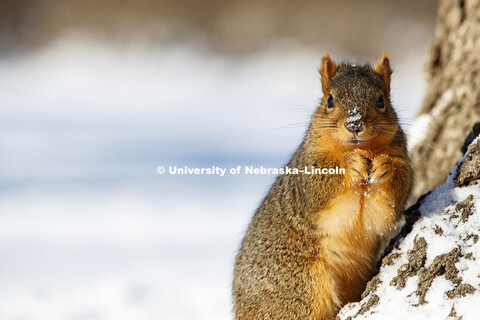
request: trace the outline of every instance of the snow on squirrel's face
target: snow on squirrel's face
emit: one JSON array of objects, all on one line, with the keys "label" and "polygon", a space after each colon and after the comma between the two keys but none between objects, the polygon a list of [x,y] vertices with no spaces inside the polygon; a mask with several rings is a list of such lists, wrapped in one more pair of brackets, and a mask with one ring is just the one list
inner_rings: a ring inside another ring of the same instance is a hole
[{"label": "snow on squirrel's face", "polygon": [[373,145],[379,145],[392,142],[399,128],[397,116],[391,105],[389,97],[385,95],[382,79],[369,65],[361,66],[341,64],[331,80],[329,94],[324,97],[312,120],[312,129],[323,133],[321,139],[329,139],[340,143],[347,148],[368,148]]}]

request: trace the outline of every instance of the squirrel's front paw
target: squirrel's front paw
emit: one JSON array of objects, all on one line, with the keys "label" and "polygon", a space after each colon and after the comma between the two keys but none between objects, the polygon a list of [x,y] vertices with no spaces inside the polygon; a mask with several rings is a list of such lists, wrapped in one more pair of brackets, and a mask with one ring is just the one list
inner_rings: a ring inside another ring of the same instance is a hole
[{"label": "squirrel's front paw", "polygon": [[372,167],[370,173],[370,183],[380,183],[384,182],[390,178],[393,173],[392,159],[386,155],[379,155],[373,159],[372,163]]},{"label": "squirrel's front paw", "polygon": [[370,160],[360,154],[355,152],[351,152],[346,155],[344,161],[347,174],[351,177],[352,180],[357,181],[362,180],[366,180],[369,178]]}]

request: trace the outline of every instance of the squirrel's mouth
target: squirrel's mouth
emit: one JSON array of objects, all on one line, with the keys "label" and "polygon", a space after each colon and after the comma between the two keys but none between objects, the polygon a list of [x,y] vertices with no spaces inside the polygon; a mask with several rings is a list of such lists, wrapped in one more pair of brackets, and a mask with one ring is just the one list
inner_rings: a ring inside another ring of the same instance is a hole
[{"label": "squirrel's mouth", "polygon": [[357,137],[354,137],[350,138],[344,141],[350,144],[355,145],[361,144],[365,142],[367,142],[367,140],[365,139],[361,139]]}]

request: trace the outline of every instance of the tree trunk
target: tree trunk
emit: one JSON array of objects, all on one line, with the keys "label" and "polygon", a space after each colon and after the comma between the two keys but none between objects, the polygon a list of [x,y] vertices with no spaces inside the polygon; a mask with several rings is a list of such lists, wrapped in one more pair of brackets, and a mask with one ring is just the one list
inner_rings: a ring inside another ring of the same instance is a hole
[{"label": "tree trunk", "polygon": [[428,189],[434,188],[444,183],[449,172],[462,154],[460,149],[465,138],[474,123],[480,120],[480,0],[442,0],[439,6],[436,31],[427,58],[425,69],[426,76],[429,83],[422,107],[419,114],[421,121],[417,121],[413,126],[415,131],[426,131],[423,139],[412,148],[412,159],[415,169],[416,185],[411,199],[415,200]]}]

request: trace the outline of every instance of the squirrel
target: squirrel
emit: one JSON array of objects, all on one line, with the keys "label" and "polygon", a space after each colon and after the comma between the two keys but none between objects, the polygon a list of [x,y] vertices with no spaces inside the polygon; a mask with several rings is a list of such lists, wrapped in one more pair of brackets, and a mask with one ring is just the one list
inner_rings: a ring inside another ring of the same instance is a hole
[{"label": "squirrel", "polygon": [[325,168],[344,167],[344,174],[283,174],[279,176],[266,197],[253,216],[235,261],[233,288],[233,309],[236,320],[333,319],[343,305],[349,302],[359,301],[366,284],[376,271],[376,264],[391,239],[399,232],[404,220],[402,213],[413,186],[413,172],[405,137],[390,99],[390,81],[392,72],[386,52],[373,69],[369,64],[361,66],[344,63],[337,65],[325,51],[320,69],[323,97],[313,115],[304,140],[290,161],[288,167],[302,169],[306,167]]}]

